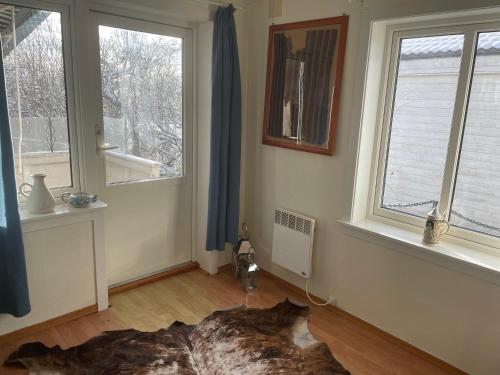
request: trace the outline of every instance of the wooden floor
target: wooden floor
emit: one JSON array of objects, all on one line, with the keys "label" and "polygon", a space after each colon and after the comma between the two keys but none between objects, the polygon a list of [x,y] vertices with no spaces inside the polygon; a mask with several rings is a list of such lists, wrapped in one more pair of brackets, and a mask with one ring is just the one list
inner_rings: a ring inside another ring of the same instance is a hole
[{"label": "wooden floor", "polygon": [[[109,310],[84,317],[38,333],[18,342],[11,342],[0,346],[0,364],[22,342],[41,341],[50,346],[57,344],[65,348],[79,344],[105,330],[112,330],[126,328],[135,328],[141,330],[155,330],[168,326],[176,320],[192,323],[196,323],[216,309],[225,308],[245,303],[252,307],[270,307],[289,296],[298,301],[306,302],[305,298],[296,290],[264,274],[260,279],[258,292],[248,295],[242,291],[229,272],[224,272],[215,276],[208,276],[201,269],[182,274],[115,295],[110,298],[112,306]],[[398,375],[409,374],[435,375],[448,373],[366,328],[330,309],[313,306],[311,310],[309,329],[316,338],[327,343],[337,359],[355,375],[370,374]],[[0,374],[26,374],[24,370],[0,367]]]}]

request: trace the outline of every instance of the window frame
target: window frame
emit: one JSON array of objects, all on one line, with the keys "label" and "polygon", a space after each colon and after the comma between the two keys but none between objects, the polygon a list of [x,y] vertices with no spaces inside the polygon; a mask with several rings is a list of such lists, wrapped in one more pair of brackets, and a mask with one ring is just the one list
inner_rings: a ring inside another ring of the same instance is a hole
[{"label": "window frame", "polygon": [[125,15],[105,13],[97,10],[91,10],[92,25],[95,29],[94,42],[94,54],[97,60],[98,73],[96,79],[96,85],[100,95],[98,108],[99,118],[98,128],[102,129],[102,134],[97,136],[96,141],[97,145],[104,145],[104,131],[102,97],[102,78],[100,62],[99,26],[106,26],[140,32],[157,34],[182,39],[182,64],[183,68],[182,75],[183,84],[182,93],[182,108],[183,120],[182,143],[183,147],[182,154],[182,175],[173,177],[162,177],[107,183],[105,152],[98,152],[99,165],[98,180],[101,189],[109,189],[125,191],[133,191],[139,188],[154,188],[165,186],[185,184],[191,177],[192,154],[193,104],[193,50],[194,46],[192,29],[185,27],[139,18],[134,18]]},{"label": "window frame", "polygon": [[[500,30],[500,22],[488,20],[481,20],[471,17],[466,19],[413,23],[394,25],[387,28],[381,84],[379,90],[380,98],[378,108],[373,159],[372,176],[370,182],[370,193],[367,217],[371,219],[380,220],[399,226],[410,228],[423,228],[425,224],[425,218],[418,217],[382,207],[382,200],[394,99],[396,91],[400,46],[401,40],[405,38],[460,34],[464,34],[464,43],[461,62],[459,70],[456,95],[444,172],[438,209],[441,213],[445,213],[448,219],[451,210],[461,148],[461,144],[466,123],[468,105],[473,75],[476,53],[477,40],[480,33]],[[500,238],[466,229],[450,225],[449,235],[461,239],[478,243],[500,249]]]},{"label": "window frame", "polygon": [[[0,0],[0,3],[13,6],[30,8],[60,13],[61,19],[62,53],[63,57],[66,98],[66,104],[68,127],[68,137],[72,186],[65,187],[49,188],[55,198],[60,198],[62,194],[66,192],[75,193],[83,190],[84,177],[81,162],[80,126],[79,122],[80,114],[80,109],[78,103],[78,81],[75,73],[76,69],[76,63],[74,50],[73,31],[73,22],[72,2],[64,0],[57,1],[43,0],[35,2],[32,0]],[[19,197],[19,202],[24,202],[25,198]]]}]

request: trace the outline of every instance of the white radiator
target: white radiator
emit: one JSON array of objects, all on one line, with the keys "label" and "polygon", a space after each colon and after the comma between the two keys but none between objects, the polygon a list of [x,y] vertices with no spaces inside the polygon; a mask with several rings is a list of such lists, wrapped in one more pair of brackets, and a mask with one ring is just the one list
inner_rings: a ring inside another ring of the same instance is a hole
[{"label": "white radiator", "polygon": [[298,274],[303,277],[307,278],[311,275],[313,242],[314,234],[315,220],[280,208],[275,210],[273,232],[272,261],[276,264]]}]

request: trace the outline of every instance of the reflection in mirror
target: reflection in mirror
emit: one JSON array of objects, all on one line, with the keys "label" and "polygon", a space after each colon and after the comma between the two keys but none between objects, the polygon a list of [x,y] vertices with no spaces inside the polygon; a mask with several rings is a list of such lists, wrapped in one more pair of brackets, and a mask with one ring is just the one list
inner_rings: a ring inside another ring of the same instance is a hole
[{"label": "reflection in mirror", "polygon": [[270,26],[270,42],[268,54],[268,71],[266,97],[266,111],[264,124],[263,143],[327,154],[332,154],[332,146],[340,89],[342,63],[344,52],[347,17],[336,17],[338,18]]}]

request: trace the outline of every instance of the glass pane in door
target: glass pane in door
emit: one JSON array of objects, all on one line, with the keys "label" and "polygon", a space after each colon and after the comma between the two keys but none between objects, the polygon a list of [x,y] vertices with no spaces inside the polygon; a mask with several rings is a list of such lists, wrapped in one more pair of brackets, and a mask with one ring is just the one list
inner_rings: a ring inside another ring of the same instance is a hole
[{"label": "glass pane in door", "polygon": [[182,38],[154,34],[106,26],[99,26],[100,52],[105,143],[119,147],[106,152],[106,182],[110,184],[152,179],[179,177],[183,175],[183,42]]}]

